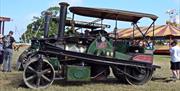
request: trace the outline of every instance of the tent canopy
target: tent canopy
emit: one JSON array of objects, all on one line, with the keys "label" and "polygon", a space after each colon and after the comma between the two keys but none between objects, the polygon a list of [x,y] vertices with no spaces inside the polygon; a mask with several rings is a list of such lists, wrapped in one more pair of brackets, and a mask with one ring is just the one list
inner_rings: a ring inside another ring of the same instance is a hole
[{"label": "tent canopy", "polygon": [[4,17],[0,16],[0,21],[10,21],[10,18],[6,17]]},{"label": "tent canopy", "polygon": [[[154,32],[154,36],[158,38],[162,37],[173,36],[179,37],[180,35],[180,29],[177,28],[171,25],[167,24],[168,25],[155,26]],[[118,38],[128,38],[133,37],[133,30],[132,28],[129,28],[125,29],[121,29],[117,31]],[[138,31],[140,30],[135,29],[134,33],[134,37],[142,37],[142,34]],[[153,28],[150,28],[145,36],[147,36],[152,37],[153,35]],[[140,27],[141,30],[143,34],[147,31],[148,27]]]},{"label": "tent canopy", "polygon": [[[155,29],[154,33],[155,35],[154,36],[160,37],[169,36],[169,35],[172,36],[180,36],[180,29],[177,28],[177,27],[167,24],[168,25],[163,25]],[[153,32],[154,31],[149,31],[151,32],[148,32],[147,36],[153,36]]]},{"label": "tent canopy", "polygon": [[6,17],[4,17],[0,16],[0,34],[4,35],[4,32],[5,22],[9,22],[10,20],[10,18]]}]

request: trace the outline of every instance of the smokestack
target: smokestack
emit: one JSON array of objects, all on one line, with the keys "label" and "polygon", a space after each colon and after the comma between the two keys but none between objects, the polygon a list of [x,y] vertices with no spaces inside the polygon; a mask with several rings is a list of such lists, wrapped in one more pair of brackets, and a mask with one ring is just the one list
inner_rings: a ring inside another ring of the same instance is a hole
[{"label": "smokestack", "polygon": [[44,38],[47,38],[48,36],[49,28],[49,24],[52,14],[52,12],[46,11],[45,13],[45,17],[44,30]]},{"label": "smokestack", "polygon": [[59,20],[58,35],[58,39],[62,39],[64,36],[65,27],[65,23],[67,12],[67,7],[70,5],[68,3],[62,2],[63,3],[59,3],[60,7],[60,11]]}]

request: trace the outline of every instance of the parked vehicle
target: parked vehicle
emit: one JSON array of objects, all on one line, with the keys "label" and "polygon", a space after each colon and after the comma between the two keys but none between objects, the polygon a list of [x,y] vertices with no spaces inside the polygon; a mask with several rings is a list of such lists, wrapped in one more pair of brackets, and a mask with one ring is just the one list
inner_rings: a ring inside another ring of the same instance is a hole
[{"label": "parked vehicle", "polygon": [[[110,69],[111,67],[115,77],[119,80],[126,80],[129,84],[136,85],[141,85],[147,83],[151,79],[152,75],[156,68],[161,68],[158,66],[153,64],[153,47],[148,49],[140,46],[129,45],[132,40],[124,41],[126,40],[117,40],[116,36],[117,25],[117,21],[121,21],[132,22],[135,27],[138,27],[137,23],[141,18],[146,17],[152,19],[153,23],[150,26],[151,28],[158,17],[154,15],[150,14],[141,13],[110,9],[95,8],[83,7],[70,7],[69,9],[75,16],[75,14],[88,17],[100,18],[101,22],[105,19],[115,20],[114,37],[110,37],[108,33],[100,26],[100,30],[93,29],[90,31],[86,31],[80,35],[79,34],[72,36],[64,35],[66,20],[67,8],[70,4],[64,3],[60,3],[60,9],[59,22],[58,20],[59,25],[57,37],[48,37],[48,27],[44,29],[44,38],[38,39],[34,39],[32,46],[36,46],[34,51],[31,54],[31,56],[27,56],[27,60],[24,65],[23,78],[24,81],[27,86],[34,89],[39,88],[43,88],[47,87],[52,84],[54,80],[63,79],[59,81],[80,81],[101,80],[106,80],[108,75],[110,74]],[[147,44],[149,43],[145,35],[147,35],[142,33],[143,39]],[[101,26],[104,24],[100,24]]]}]

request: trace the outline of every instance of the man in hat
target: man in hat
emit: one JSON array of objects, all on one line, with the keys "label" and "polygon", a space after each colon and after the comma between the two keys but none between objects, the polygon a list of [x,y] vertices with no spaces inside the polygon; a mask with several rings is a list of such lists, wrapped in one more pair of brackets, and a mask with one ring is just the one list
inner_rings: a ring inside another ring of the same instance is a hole
[{"label": "man in hat", "polygon": [[4,51],[3,64],[3,72],[11,72],[12,70],[11,71],[11,66],[13,51],[13,45],[15,41],[14,37],[11,35],[13,35],[13,31],[9,31],[9,34],[3,37],[3,47]]}]

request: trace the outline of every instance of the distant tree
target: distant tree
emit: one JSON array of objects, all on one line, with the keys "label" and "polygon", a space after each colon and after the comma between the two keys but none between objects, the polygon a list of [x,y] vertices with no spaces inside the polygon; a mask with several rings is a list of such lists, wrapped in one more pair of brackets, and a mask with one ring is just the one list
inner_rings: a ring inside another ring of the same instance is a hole
[{"label": "distant tree", "polygon": [[[35,37],[38,38],[42,37],[44,32],[43,30],[44,28],[44,15],[46,11],[52,12],[52,18],[49,24],[49,30],[48,34],[49,36],[53,36],[57,34],[58,28],[58,23],[56,19],[53,18],[57,17],[58,17],[58,16],[60,12],[59,13],[60,8],[58,7],[52,7],[48,8],[48,9],[41,12],[41,16],[37,17],[38,16],[33,16],[32,22],[31,23],[27,25],[27,30],[21,35],[20,39],[25,42],[30,42],[31,39]],[[67,17],[68,21],[69,20],[73,19],[71,17]],[[66,30],[70,29],[71,28],[66,28]],[[68,15],[68,12],[67,13]]]},{"label": "distant tree", "polygon": [[[33,17],[33,18],[31,23],[27,25],[27,30],[21,35],[21,39],[25,42],[29,42],[33,37],[39,38],[43,36],[44,22],[44,15],[45,11],[53,12],[52,13],[52,17],[56,17],[59,13],[59,9],[60,11],[59,7],[51,7],[46,10],[41,12],[41,16],[40,17],[34,16]],[[58,25],[56,21],[51,21],[49,27],[49,35],[55,35],[57,33],[57,29]]]}]

